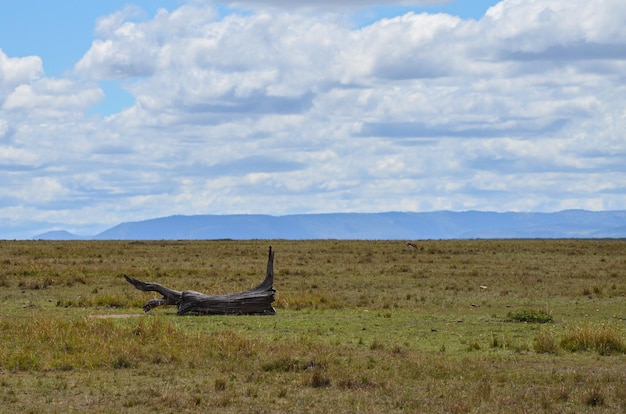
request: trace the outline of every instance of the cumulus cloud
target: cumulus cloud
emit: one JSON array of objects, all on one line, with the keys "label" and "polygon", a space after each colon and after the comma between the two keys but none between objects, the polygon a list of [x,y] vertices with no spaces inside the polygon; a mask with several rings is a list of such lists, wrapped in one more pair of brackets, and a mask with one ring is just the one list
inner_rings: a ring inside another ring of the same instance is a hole
[{"label": "cumulus cloud", "polygon": [[82,85],[78,85],[74,82],[64,79],[52,79],[47,78],[38,81],[17,86],[7,97],[4,103],[4,110],[11,111],[23,110],[28,111],[46,109],[55,113],[64,112],[72,110],[76,110],[83,111],[96,104],[103,98],[103,94],[99,87],[92,86],[87,88]]},{"label": "cumulus cloud", "polygon": [[[52,205],[79,203],[92,215],[73,215],[73,222],[90,223],[98,216],[116,222],[173,214],[220,213],[301,213],[305,212],[463,209],[553,211],[563,208],[626,209],[626,142],[623,135],[626,128],[626,28],[626,10],[618,0],[581,1],[503,0],[476,21],[443,14],[410,12],[357,28],[348,21],[345,8],[316,13],[269,0],[227,3],[234,7],[253,7],[253,11],[220,11],[209,3],[193,2],[148,18],[129,8],[98,20],[95,40],[66,80],[45,78],[39,58],[12,58],[0,53],[0,170],[17,170],[24,181],[35,172],[51,179],[34,186]],[[98,80],[117,80],[134,97],[135,105],[104,118],[90,117],[85,111],[103,98]],[[342,6],[356,7],[355,2],[345,1]]]},{"label": "cumulus cloud", "polygon": [[6,97],[6,94],[12,91],[15,87],[35,80],[43,75],[43,65],[41,60],[38,56],[20,57],[8,57],[0,48],[0,103],[2,103]]}]

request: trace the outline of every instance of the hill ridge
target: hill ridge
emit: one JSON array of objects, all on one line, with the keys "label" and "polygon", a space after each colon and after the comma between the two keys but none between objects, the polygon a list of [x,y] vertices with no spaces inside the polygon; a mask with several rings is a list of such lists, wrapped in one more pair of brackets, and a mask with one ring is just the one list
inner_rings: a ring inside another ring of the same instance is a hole
[{"label": "hill ridge", "polygon": [[265,214],[190,215],[174,215],[131,222],[121,223],[93,236],[78,236],[62,230],[58,230],[37,235],[34,239],[58,240],[81,239],[117,240],[218,239],[446,239],[497,238],[626,238],[626,210],[610,211],[566,210],[552,213],[467,211],[458,212],[441,210],[430,212],[331,213],[299,214],[277,216]]}]

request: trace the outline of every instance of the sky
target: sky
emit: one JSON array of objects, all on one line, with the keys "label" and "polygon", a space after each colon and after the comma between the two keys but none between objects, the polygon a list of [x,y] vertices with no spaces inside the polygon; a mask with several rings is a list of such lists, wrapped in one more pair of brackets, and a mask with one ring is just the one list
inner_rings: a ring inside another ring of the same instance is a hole
[{"label": "sky", "polygon": [[182,214],[285,214],[406,211],[480,211],[552,212],[570,209],[626,210],[626,24],[626,4],[621,0],[455,0],[321,0],[317,2],[290,0],[250,0],[217,2],[198,0],[63,0],[0,0],[0,239],[22,239],[59,228],[81,235],[94,235],[119,223]]}]

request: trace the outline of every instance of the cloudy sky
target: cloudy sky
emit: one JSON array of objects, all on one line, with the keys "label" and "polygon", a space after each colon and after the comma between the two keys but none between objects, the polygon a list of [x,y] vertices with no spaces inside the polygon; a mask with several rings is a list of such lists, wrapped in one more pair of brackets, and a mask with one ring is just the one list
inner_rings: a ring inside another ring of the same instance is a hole
[{"label": "cloudy sky", "polygon": [[167,0],[23,0],[0,4],[0,238],[28,238],[48,230],[65,229],[81,235],[95,234],[119,223],[172,215],[251,213],[279,215],[299,213],[464,210],[553,212],[565,209],[626,210],[626,6],[623,0],[455,0],[354,1],[247,0],[226,2]]}]

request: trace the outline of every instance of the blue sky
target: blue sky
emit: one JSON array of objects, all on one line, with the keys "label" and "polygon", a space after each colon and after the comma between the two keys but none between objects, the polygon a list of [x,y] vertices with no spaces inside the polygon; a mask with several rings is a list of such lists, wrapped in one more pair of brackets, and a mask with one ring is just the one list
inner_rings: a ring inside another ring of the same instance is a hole
[{"label": "blue sky", "polygon": [[[141,11],[136,18],[143,20],[151,19],[159,8],[174,10],[185,2],[178,0],[143,0],[139,1],[117,0],[64,0],[60,3],[43,0],[23,0],[19,1],[5,1],[1,3],[2,12],[0,16],[0,39],[4,52],[10,56],[38,55],[43,59],[47,76],[61,76],[64,71],[71,70],[73,66],[89,48],[93,40],[95,23],[98,18],[118,11],[129,5],[137,6]],[[466,18],[480,18],[489,7],[498,2],[494,0],[476,0],[474,1],[453,1],[448,3],[420,6],[373,6],[353,13],[364,23],[370,23],[384,17],[391,17],[411,11],[454,14]]]},{"label": "blue sky", "polygon": [[57,2],[26,0],[0,2],[0,224],[0,238],[26,238],[49,230],[64,229],[83,235],[96,233],[119,223],[177,214],[265,213],[274,215],[329,212],[428,211],[436,210],[555,211],[566,209],[626,210],[626,27],[626,10],[621,0],[399,1],[322,1],[313,3],[282,0],[245,0],[217,3],[199,0],[141,1],[98,0]]},{"label": "blue sky", "polygon": [[[61,3],[41,0],[3,1],[0,17],[0,47],[8,56],[22,56],[35,55],[42,58],[46,75],[57,77],[72,69],[74,65],[89,48],[94,38],[94,26],[97,19],[124,9],[127,5],[139,8],[133,17],[136,21],[149,20],[161,8],[171,11],[185,3],[179,0],[159,1],[143,0],[139,1],[117,0],[65,0]],[[473,1],[454,1],[441,4],[430,4],[414,6],[394,5],[376,5],[353,11],[353,21],[359,25],[366,25],[381,19],[397,16],[411,11],[435,13],[448,13],[462,17],[477,19],[483,16],[486,10],[498,2],[494,0],[477,0]],[[99,85],[105,92],[105,99],[89,112],[107,115],[133,104],[133,96],[125,91],[118,82],[101,81]],[[226,13],[231,8],[221,3],[214,6]]]},{"label": "blue sky", "polygon": [[118,11],[128,4],[135,4],[145,12],[144,17],[149,18],[160,8],[172,9],[179,5],[179,1],[145,1],[129,2],[125,0],[94,0],[90,1],[74,0],[64,0],[60,2],[53,2],[42,0],[24,0],[22,1],[3,1],[1,5],[2,11],[0,15],[0,37],[3,51],[10,56],[38,55],[43,59],[46,74],[50,76],[60,76],[65,71],[70,70],[89,48],[93,40],[95,22],[98,18]]}]

